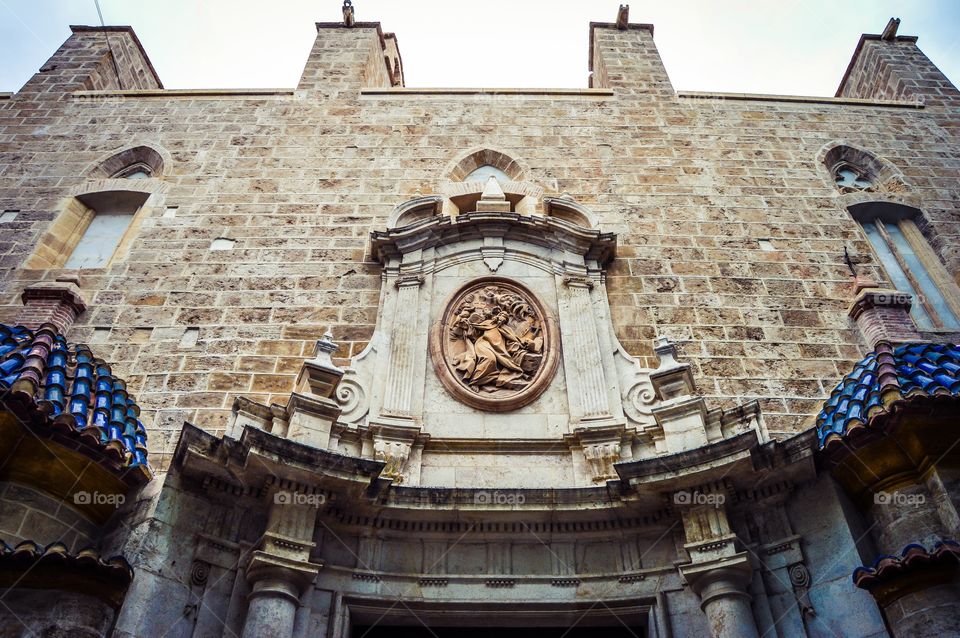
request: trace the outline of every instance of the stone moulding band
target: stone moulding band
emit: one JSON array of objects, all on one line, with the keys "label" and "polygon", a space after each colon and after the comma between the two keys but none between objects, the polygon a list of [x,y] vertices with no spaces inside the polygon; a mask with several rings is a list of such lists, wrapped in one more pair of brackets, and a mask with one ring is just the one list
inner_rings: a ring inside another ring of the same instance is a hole
[{"label": "stone moulding band", "polygon": [[792,95],[709,92],[682,91],[677,93],[677,97],[681,99],[705,99],[751,101],[803,103],[849,106],[864,106],[921,109],[925,106],[922,101],[912,100],[884,100],[853,98],[827,97]]},{"label": "stone moulding band", "polygon": [[291,96],[295,95],[294,89],[264,88],[266,89],[171,89],[115,90],[75,91],[70,94],[72,98],[80,100],[87,99],[115,97],[119,98],[130,97],[223,97],[236,96],[240,97],[255,96]]},{"label": "stone moulding band", "polygon": [[362,96],[409,96],[413,95],[432,96],[461,95],[500,95],[533,96],[580,97],[593,98],[614,97],[614,90],[586,88],[582,89],[570,88],[546,88],[542,89],[530,88],[422,88],[393,87],[391,88],[363,88],[360,92]]}]

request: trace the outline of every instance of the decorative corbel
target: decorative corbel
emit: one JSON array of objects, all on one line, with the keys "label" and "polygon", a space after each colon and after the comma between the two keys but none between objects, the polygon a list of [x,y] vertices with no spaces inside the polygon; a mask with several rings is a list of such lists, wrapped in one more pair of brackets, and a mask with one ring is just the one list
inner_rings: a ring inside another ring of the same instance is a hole
[{"label": "decorative corbel", "polygon": [[804,616],[815,616],[816,613],[813,607],[809,596],[809,592],[811,585],[811,576],[807,568],[804,563],[800,562],[790,566],[788,572],[797,602],[799,609]]}]

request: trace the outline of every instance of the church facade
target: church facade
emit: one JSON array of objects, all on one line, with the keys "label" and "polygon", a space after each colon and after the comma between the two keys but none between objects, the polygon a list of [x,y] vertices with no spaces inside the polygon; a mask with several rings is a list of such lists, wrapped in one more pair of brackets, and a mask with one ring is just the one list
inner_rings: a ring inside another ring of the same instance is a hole
[{"label": "church facade", "polygon": [[626,636],[647,637],[944,636],[960,634],[960,346],[960,93],[892,19],[881,34],[862,35],[835,97],[676,92],[658,55],[651,25],[632,23],[624,6],[613,23],[590,23],[588,89],[454,89],[405,87],[398,39],[375,22],[359,22],[347,0],[342,23],[323,23],[295,89],[167,90],[131,27],[79,27],[18,93],[0,94],[0,595],[1,636],[178,637]]}]

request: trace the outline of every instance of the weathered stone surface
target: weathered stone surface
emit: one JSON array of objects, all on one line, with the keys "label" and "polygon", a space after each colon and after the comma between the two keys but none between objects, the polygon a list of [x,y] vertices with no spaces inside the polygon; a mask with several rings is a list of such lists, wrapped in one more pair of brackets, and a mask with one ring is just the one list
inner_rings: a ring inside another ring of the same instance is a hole
[{"label": "weathered stone surface", "polygon": [[[927,495],[920,518],[888,506],[858,510],[814,464],[807,430],[828,391],[883,330],[884,312],[854,322],[848,314],[855,286],[844,252],[860,278],[893,287],[847,207],[874,198],[906,204],[922,212],[919,228],[950,276],[958,280],[957,91],[906,36],[864,38],[835,99],[675,93],[655,48],[651,25],[629,24],[623,9],[617,23],[591,25],[590,90],[406,90],[396,40],[376,23],[322,24],[296,90],[165,91],[129,28],[108,30],[121,74],[117,79],[101,29],[80,27],[22,91],[0,99],[0,207],[19,211],[0,231],[0,321],[22,318],[21,292],[52,287],[69,272],[46,267],[66,240],[50,235],[75,213],[77,196],[129,188],[147,199],[108,267],[81,271],[77,293],[90,302],[67,332],[72,341],[91,341],[138,398],[158,479],[128,501],[102,530],[13,482],[0,495],[0,528],[6,540],[65,541],[73,550],[93,541],[130,558],[136,574],[112,628],[114,636],[348,636],[354,628],[407,613],[468,627],[516,621],[571,626],[582,618],[613,627],[608,604],[650,635],[887,635],[947,635],[951,585],[931,589],[883,610],[849,581],[853,567],[910,542],[958,531],[956,477],[941,467],[904,493]],[[432,371],[428,332],[463,286],[486,276],[519,281],[542,306],[538,321],[557,320],[556,369],[536,399],[497,413],[457,399]],[[44,635],[105,635],[114,613],[78,599],[58,627],[39,593],[20,591],[12,599]],[[882,182],[870,193],[841,192],[825,164],[838,147],[862,149],[882,159]],[[122,180],[128,156],[151,164],[147,179]],[[336,357],[308,364],[321,337],[341,345]],[[496,168],[510,181],[462,181],[484,164]],[[923,338],[899,311],[895,333]],[[713,499],[692,515],[678,496]],[[533,600],[540,611],[509,614]]]}]

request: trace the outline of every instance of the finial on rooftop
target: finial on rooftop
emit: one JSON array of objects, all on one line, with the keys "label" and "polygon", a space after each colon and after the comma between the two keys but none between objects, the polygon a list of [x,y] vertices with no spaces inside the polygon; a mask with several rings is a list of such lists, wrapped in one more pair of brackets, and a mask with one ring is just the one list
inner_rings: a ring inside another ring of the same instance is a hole
[{"label": "finial on rooftop", "polygon": [[885,41],[892,41],[896,38],[897,32],[900,22],[900,18],[890,18],[881,35],[881,39]]},{"label": "finial on rooftop", "polygon": [[481,195],[481,199],[486,200],[505,200],[506,198],[505,194],[500,186],[498,181],[495,176],[491,175],[488,179],[483,191]]},{"label": "finial on rooftop", "polygon": [[308,392],[316,396],[328,398],[332,397],[344,373],[342,369],[335,365],[330,356],[339,348],[333,341],[333,336],[329,330],[316,343],[314,359],[304,361],[300,370],[295,386],[298,392]]},{"label": "finial on rooftop", "polygon": [[629,5],[620,5],[617,16],[616,25],[617,29],[621,30],[625,30],[628,28],[629,18]]},{"label": "finial on rooftop", "polygon": [[332,334],[329,330],[323,334],[321,339],[316,342],[315,349],[315,362],[332,367],[336,367],[333,363],[331,357],[339,347],[333,340]]},{"label": "finial on rooftop", "polygon": [[476,208],[477,212],[510,212],[511,205],[495,176],[491,175],[488,179],[482,192]]},{"label": "finial on rooftop", "polygon": [[650,378],[658,398],[665,401],[693,395],[696,391],[690,364],[677,361],[677,344],[668,337],[661,334],[654,339],[654,351],[659,360],[659,367],[650,372]]},{"label": "finial on rooftop", "polygon": [[352,0],[344,0],[342,8],[344,24],[348,27],[351,27],[355,25],[354,9],[352,5]]},{"label": "finial on rooftop", "polygon": [[654,350],[659,360],[660,364],[658,369],[662,370],[675,368],[682,365],[676,359],[677,350],[676,345],[669,337],[661,335],[656,337],[654,341]]}]

